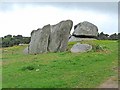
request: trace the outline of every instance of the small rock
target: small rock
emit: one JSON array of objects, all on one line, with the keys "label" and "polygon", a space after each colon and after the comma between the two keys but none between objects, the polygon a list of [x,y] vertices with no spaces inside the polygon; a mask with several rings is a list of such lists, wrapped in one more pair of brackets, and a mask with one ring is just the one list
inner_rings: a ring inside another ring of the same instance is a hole
[{"label": "small rock", "polygon": [[24,54],[28,54],[28,47],[26,47],[23,51]]},{"label": "small rock", "polygon": [[71,48],[71,52],[76,53],[82,52],[86,52],[92,50],[92,46],[88,44],[82,44],[78,43],[72,46],[74,47]]}]

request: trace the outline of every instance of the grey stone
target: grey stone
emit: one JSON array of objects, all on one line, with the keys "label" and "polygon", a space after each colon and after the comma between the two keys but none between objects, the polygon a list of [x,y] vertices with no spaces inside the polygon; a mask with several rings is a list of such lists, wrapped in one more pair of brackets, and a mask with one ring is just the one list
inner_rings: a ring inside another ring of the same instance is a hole
[{"label": "grey stone", "polygon": [[82,22],[74,26],[74,30],[73,35],[78,35],[79,37],[79,35],[92,36],[97,36],[98,34],[98,30],[97,26],[89,22],[85,21],[83,22]]},{"label": "grey stone", "polygon": [[45,26],[41,29],[39,29],[35,31],[33,31],[31,35],[33,35],[31,37],[31,41],[29,45],[29,54],[35,54],[42,53],[46,53],[48,48],[48,41],[50,34],[50,25],[47,25]]},{"label": "grey stone", "polygon": [[28,47],[26,47],[23,51],[24,54],[28,54]]},{"label": "grey stone", "polygon": [[88,40],[98,40],[94,38],[81,38],[73,36],[71,36],[71,39],[70,37],[69,42],[77,41]]},{"label": "grey stone", "polygon": [[67,47],[67,45],[69,38],[70,32],[72,28],[73,22],[70,20],[66,20],[68,21],[63,21],[55,25],[51,26],[51,30],[50,41],[48,48],[49,46],[49,51],[52,52],[58,52],[65,51]]},{"label": "grey stone", "polygon": [[92,46],[88,44],[82,44],[78,43],[74,45],[73,46],[71,49],[72,54],[73,53],[86,52],[92,50]]},{"label": "grey stone", "polygon": [[45,53],[48,52],[61,52],[66,50],[68,41],[69,39],[70,32],[72,28],[73,22],[70,20],[65,20],[67,21],[62,21],[59,23],[55,25],[48,25],[44,26],[41,30],[40,28],[36,30],[33,30],[31,33],[31,40],[28,47],[28,53],[31,54]]}]

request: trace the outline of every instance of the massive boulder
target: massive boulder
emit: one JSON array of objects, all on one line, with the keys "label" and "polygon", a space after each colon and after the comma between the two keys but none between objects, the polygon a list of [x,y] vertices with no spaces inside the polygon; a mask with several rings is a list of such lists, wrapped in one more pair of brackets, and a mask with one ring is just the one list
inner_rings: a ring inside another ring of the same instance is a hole
[{"label": "massive boulder", "polygon": [[67,47],[67,45],[69,38],[70,32],[72,28],[73,22],[70,20],[66,20],[68,21],[63,21],[55,25],[52,25],[51,28],[50,40],[49,41],[48,51],[52,52],[56,52],[61,51],[59,52],[64,51],[65,51]]},{"label": "massive boulder", "polygon": [[71,41],[75,41],[88,40],[93,40],[97,37],[98,33],[98,29],[97,26],[96,26],[93,24],[89,22],[85,21],[83,22],[82,22],[74,26],[74,31],[70,39],[68,40]]},{"label": "massive boulder", "polygon": [[73,46],[71,49],[72,54],[73,53],[86,52],[92,50],[92,46],[88,44],[82,44],[78,43],[74,45]]},{"label": "massive boulder", "polygon": [[31,40],[29,46],[25,49],[28,49],[24,51],[28,51],[29,54],[36,54],[50,52],[61,52],[66,50],[67,45],[69,37],[70,32],[72,28],[73,22],[70,20],[65,20],[67,21],[62,21],[59,23],[55,25],[47,25],[45,26],[41,29],[36,30],[32,31],[31,36]]},{"label": "massive boulder", "polygon": [[98,32],[98,30],[97,26],[96,26],[93,24],[89,22],[85,21],[83,22],[78,24],[74,26],[74,30],[73,35],[79,36],[78,35],[91,36],[97,36]]},{"label": "massive boulder", "polygon": [[37,31],[34,30],[31,34],[31,41],[29,45],[29,53],[31,54],[35,54],[40,53],[47,52],[48,46],[48,42],[50,34],[50,25],[47,25],[45,26],[41,29],[35,30]]}]

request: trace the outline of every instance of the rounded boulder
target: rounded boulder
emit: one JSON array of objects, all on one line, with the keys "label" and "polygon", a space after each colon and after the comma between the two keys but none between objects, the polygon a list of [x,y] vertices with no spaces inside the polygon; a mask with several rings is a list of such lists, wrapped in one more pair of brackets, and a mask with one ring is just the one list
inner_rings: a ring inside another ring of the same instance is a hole
[{"label": "rounded boulder", "polygon": [[88,44],[83,44],[77,43],[76,45],[75,43],[71,49],[71,52],[74,53],[84,52],[88,52],[88,51],[92,50],[92,46]]}]

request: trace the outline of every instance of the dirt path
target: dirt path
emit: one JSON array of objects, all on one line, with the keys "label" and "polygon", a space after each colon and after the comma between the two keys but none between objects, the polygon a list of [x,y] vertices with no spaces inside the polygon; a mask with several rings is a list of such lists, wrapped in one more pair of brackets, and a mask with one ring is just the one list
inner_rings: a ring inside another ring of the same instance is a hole
[{"label": "dirt path", "polygon": [[113,76],[115,77],[112,77],[99,86],[98,88],[118,88],[118,81],[117,77]]}]

